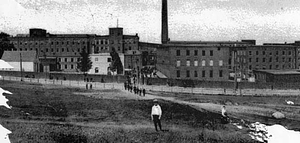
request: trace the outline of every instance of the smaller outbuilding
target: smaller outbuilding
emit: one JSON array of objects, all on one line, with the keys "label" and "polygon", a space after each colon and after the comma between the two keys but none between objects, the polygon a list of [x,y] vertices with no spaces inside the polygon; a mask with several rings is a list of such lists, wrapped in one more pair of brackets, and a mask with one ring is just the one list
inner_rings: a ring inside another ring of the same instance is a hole
[{"label": "smaller outbuilding", "polygon": [[255,76],[255,81],[260,82],[300,82],[300,70],[253,70],[253,72]]},{"label": "smaller outbuilding", "polygon": [[33,72],[37,72],[39,68],[39,60],[35,51],[5,51],[2,57],[2,60],[6,61],[7,63],[13,67],[14,68],[4,68],[0,69],[0,70],[5,71],[20,71],[21,66],[22,67],[22,71]]}]

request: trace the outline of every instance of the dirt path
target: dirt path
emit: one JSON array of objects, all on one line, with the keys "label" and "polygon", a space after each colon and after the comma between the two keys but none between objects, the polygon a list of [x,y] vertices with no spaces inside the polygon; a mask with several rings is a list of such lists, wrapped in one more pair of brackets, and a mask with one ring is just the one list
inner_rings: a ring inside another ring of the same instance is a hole
[{"label": "dirt path", "polygon": [[[287,118],[282,120],[278,120],[271,117],[271,114],[276,111],[275,109],[256,106],[236,105],[226,105],[226,108],[229,115],[230,116],[237,119],[242,119],[251,122],[260,122],[262,123],[271,125],[272,124],[280,124],[287,127],[289,129],[300,130],[300,120],[296,119]],[[160,96],[152,94],[148,94],[144,97],[136,95],[132,93],[126,91],[120,90],[120,93],[110,97],[119,98],[124,98],[140,100],[148,100],[157,99],[164,100],[176,103],[188,105],[200,111],[208,111],[217,113],[221,114],[221,108],[223,105],[212,103],[200,103],[189,101],[184,101],[177,98],[172,97]]]}]

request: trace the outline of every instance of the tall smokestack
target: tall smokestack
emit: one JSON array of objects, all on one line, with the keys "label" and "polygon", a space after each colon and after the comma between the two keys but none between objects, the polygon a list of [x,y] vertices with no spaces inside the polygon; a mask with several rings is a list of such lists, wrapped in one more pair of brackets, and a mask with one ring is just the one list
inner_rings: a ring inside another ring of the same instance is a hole
[{"label": "tall smokestack", "polygon": [[162,0],[162,20],[161,39],[162,44],[164,44],[168,42],[168,13],[167,0]]}]

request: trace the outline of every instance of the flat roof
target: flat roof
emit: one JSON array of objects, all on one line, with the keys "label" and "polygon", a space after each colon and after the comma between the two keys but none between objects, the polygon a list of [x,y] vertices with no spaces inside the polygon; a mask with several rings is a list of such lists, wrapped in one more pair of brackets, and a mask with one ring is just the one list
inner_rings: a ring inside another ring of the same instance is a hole
[{"label": "flat roof", "polygon": [[297,69],[293,70],[254,70],[254,72],[260,72],[272,74],[277,75],[284,75],[299,74],[300,76],[300,70],[295,70]]}]

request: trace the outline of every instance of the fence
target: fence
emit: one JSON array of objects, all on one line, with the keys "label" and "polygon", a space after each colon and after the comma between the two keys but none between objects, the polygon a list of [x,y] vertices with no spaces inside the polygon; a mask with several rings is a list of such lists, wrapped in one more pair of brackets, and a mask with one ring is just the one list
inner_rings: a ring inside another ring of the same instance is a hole
[{"label": "fence", "polygon": [[[232,88],[216,88],[198,87],[194,88],[190,87],[180,87],[176,86],[158,85],[138,85],[140,89],[141,88],[145,89],[148,91],[166,92],[175,93],[183,93],[196,94],[219,95],[228,95],[259,96],[275,96],[279,95],[288,96],[299,96],[300,94],[300,90],[298,89],[258,89],[248,88],[235,90]],[[46,84],[50,84],[68,86],[86,88],[87,82],[85,82],[81,80],[59,80],[55,79],[35,78],[22,78],[22,81],[27,82]],[[109,83],[95,82],[89,82],[89,87],[91,84],[93,89],[119,89],[124,90],[124,84],[122,83],[113,82]],[[7,76],[3,76],[2,79],[3,80],[17,81],[21,81],[21,77]]]}]

